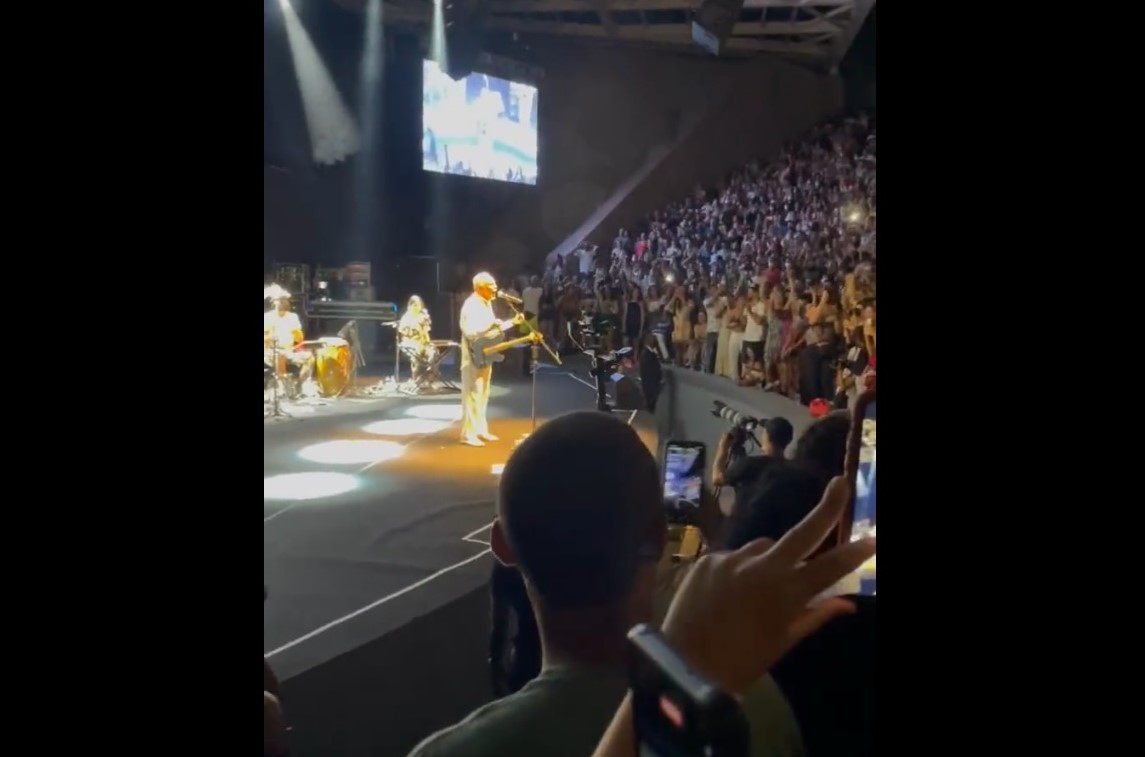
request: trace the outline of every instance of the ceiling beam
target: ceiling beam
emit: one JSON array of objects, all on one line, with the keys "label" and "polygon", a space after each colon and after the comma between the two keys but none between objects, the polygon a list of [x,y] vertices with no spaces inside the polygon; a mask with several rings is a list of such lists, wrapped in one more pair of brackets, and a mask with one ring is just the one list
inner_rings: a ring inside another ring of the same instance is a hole
[{"label": "ceiling beam", "polygon": [[[488,4],[490,12],[578,12],[587,10],[585,0],[490,0]],[[685,10],[698,8],[702,0],[606,0],[610,10],[615,11]],[[855,0],[745,0],[743,8],[784,7],[851,7]]]},{"label": "ceiling beam", "polygon": [[[488,23],[489,28],[514,32],[600,39],[610,38],[620,41],[627,41],[692,44],[690,24],[631,26],[622,25],[617,28],[615,35],[611,35],[601,26],[595,25],[497,18],[489,18]],[[727,47],[734,50],[746,50],[818,57],[824,56],[825,49],[810,43],[795,43],[774,41],[756,37],[733,36],[728,38]],[[751,27],[754,32],[760,28],[757,24],[737,24],[733,34],[751,33],[740,29],[740,27]]]},{"label": "ceiling beam", "polygon": [[[846,30],[828,21],[815,20],[806,22],[736,22],[732,32],[732,36],[755,36],[762,37],[800,35],[834,37],[843,35]],[[597,25],[546,21],[542,19],[516,16],[511,17],[492,15],[487,18],[488,27],[517,31],[525,31],[519,24],[540,25],[556,25],[562,27],[593,27]],[[691,28],[686,24],[666,24],[623,25],[623,29],[649,29],[651,34],[656,34],[658,30],[672,30],[667,32],[670,36],[682,28]],[[553,33],[567,33],[562,31]]]},{"label": "ceiling beam", "polygon": [[832,47],[832,59],[835,66],[841,61],[853,43],[875,3],[875,0],[856,0],[853,6],[848,27],[843,35],[836,39]]}]

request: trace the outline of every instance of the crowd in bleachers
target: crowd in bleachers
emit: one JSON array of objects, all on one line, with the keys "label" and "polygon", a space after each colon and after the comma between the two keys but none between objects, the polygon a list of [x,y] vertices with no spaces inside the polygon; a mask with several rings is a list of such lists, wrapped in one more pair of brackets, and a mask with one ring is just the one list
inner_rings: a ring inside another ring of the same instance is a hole
[{"label": "crowd in bleachers", "polygon": [[[659,464],[634,430],[613,415],[582,411],[545,422],[514,450],[501,474],[490,547],[498,560],[492,585],[516,618],[506,623],[495,604],[491,661],[496,699],[417,745],[410,757],[637,757],[626,665],[626,633],[636,623],[657,623],[673,648],[697,671],[737,696],[750,727],[750,755],[774,757],[864,757],[875,754],[875,597],[853,597],[811,601],[875,553],[874,538],[843,544],[836,527],[849,501],[850,485],[843,475],[850,420],[843,411],[818,419],[786,450],[791,435],[764,440],[764,455],[728,464],[729,433],[715,456],[711,481],[736,489],[735,504],[726,516],[706,490],[696,520],[708,553],[694,563],[672,559]],[[587,244],[514,288],[551,338],[567,342],[566,325],[587,311],[613,327],[612,341],[654,349],[667,361],[810,402],[852,394],[857,377],[873,368],[875,352],[875,133],[873,121],[857,116],[817,128],[771,165],[747,165],[715,192],[701,191],[651,216],[645,229],[620,232],[610,245]],[[269,671],[263,699],[268,753],[285,748],[283,717]]]},{"label": "crowd in bleachers", "polygon": [[722,187],[708,191],[699,188],[690,196],[652,214],[636,233],[623,229],[608,244],[586,242],[568,256],[551,259],[542,277],[529,281],[526,305],[535,304],[543,328],[557,340],[568,341],[564,324],[585,311],[613,325],[616,343],[652,345],[665,360],[799,399],[804,403],[854,394],[856,379],[874,362],[876,335],[875,267],[876,253],[876,142],[874,120],[861,115],[817,127],[771,164],[753,163],[733,173]]}]

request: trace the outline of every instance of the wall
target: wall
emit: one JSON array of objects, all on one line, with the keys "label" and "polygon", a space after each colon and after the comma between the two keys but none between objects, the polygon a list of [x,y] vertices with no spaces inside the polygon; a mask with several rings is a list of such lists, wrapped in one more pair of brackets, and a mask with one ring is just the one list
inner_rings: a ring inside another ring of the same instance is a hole
[{"label": "wall", "polygon": [[600,215],[598,223],[580,231],[593,235],[602,243],[611,240],[618,228],[635,226],[653,210],[684,197],[697,185],[711,187],[721,182],[730,170],[756,158],[772,159],[777,157],[784,143],[801,135],[814,125],[843,108],[842,82],[836,77],[828,77],[774,61],[748,62],[736,74],[736,85],[706,112],[699,123],[664,160],[660,161],[639,184],[608,212]]},{"label": "wall", "polygon": [[[623,220],[639,217],[670,199],[677,199],[698,181],[714,181],[732,166],[758,154],[774,154],[782,143],[842,107],[842,94],[837,78],[822,77],[775,60],[723,61],[646,51],[583,48],[567,51],[554,50],[542,65],[546,71],[540,95],[542,169],[541,186],[509,202],[475,256],[482,259],[506,258],[519,264],[535,263],[562,242],[608,201],[613,192],[658,151],[668,155],[635,192],[600,220],[612,234]],[[681,138],[685,144],[672,149]]]},{"label": "wall", "polygon": [[[728,422],[711,414],[714,400],[719,400],[736,410],[763,420],[772,417],[783,417],[793,424],[796,440],[800,437],[812,421],[809,411],[801,405],[781,395],[737,386],[728,379],[664,365],[664,381],[655,412],[659,440],[685,440],[702,442],[707,446],[709,464],[714,456],[720,437],[730,429]],[[705,473],[705,480],[710,484],[710,467]]]},{"label": "wall", "polygon": [[[685,127],[716,100],[720,86],[726,86],[724,67],[716,62],[639,51],[575,46],[556,39],[529,62],[545,70],[539,94],[541,185],[528,187],[434,177],[438,185],[429,199],[440,207],[444,198],[451,225],[468,230],[461,248],[447,245],[440,251],[452,257],[473,259],[476,265],[491,265],[495,261],[507,270],[518,270],[531,259],[538,259],[574,229],[657,150],[665,151],[679,138]],[[475,204],[474,212],[457,214],[458,207]],[[475,199],[459,198],[461,191]]]},{"label": "wall", "polygon": [[308,210],[295,178],[286,170],[264,165],[264,192],[263,196],[264,214],[264,267],[270,271],[272,262],[309,262],[319,243],[320,230],[316,227],[312,213]]}]

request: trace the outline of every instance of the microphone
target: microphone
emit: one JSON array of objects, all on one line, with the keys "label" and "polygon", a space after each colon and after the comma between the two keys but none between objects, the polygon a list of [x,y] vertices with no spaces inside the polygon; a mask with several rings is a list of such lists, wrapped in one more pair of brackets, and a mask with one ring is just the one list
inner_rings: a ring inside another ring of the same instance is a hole
[{"label": "microphone", "polygon": [[517,297],[508,294],[498,289],[495,293],[496,297],[504,300],[515,305],[523,305],[523,300]]}]

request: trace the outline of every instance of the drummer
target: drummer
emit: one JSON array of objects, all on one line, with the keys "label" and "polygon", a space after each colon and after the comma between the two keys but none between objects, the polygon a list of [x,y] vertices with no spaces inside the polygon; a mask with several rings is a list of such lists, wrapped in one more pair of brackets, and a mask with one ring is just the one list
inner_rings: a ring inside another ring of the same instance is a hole
[{"label": "drummer", "polygon": [[436,350],[430,341],[431,319],[422,299],[416,294],[408,299],[406,310],[400,318],[398,325],[399,347],[409,356],[414,375],[418,375],[422,369],[432,361]]},{"label": "drummer", "polygon": [[291,302],[289,293],[282,289],[273,300],[273,307],[264,314],[264,360],[268,364],[274,361],[273,352],[277,349],[277,361],[276,372],[279,377],[285,376],[288,363],[300,365],[300,381],[304,383],[310,378],[313,356],[309,350],[295,349],[304,339],[303,329],[298,315],[291,310]]}]

